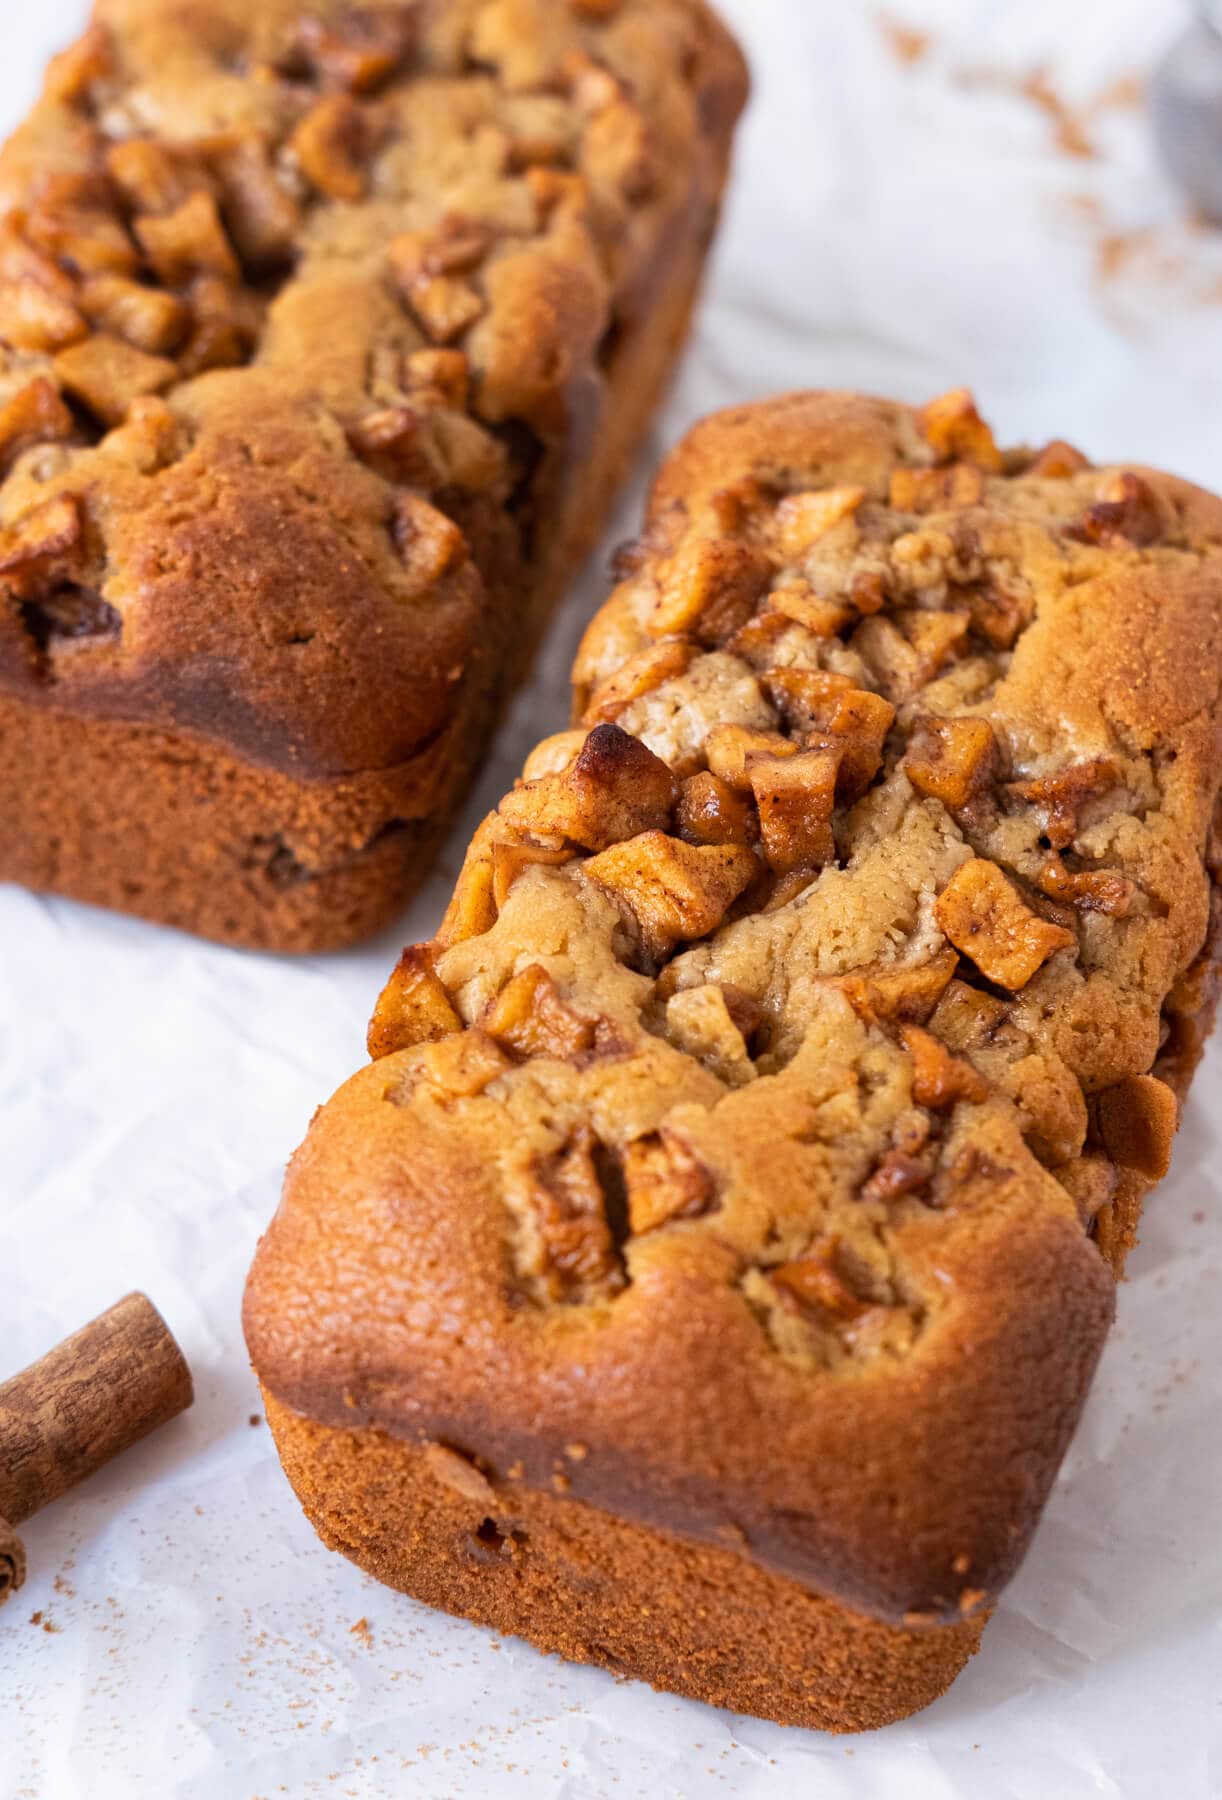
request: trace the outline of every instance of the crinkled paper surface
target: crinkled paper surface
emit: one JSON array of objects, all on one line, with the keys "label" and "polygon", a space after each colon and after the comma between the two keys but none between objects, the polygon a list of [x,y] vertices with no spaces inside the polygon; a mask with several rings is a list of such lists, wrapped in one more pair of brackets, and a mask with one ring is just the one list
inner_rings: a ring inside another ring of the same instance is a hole
[{"label": "crinkled paper surface", "polygon": [[[431,934],[472,824],[507,785],[532,741],[566,722],[565,667],[602,586],[596,567],[574,592],[433,880],[395,930],[361,952],[297,962],[230,952],[65,903],[0,889],[0,1372],[18,1368],[131,1288],[145,1288],[177,1331],[198,1381],[195,1410],[26,1527],[31,1579],[0,1617],[0,1795],[114,1800],[403,1795],[469,1800],[803,1795],[823,1800],[1053,1800],[1086,1794],[1214,1800],[1222,1793],[1222,1057],[1215,1051],[1195,1087],[1169,1180],[1153,1200],[1094,1394],[1029,1558],[954,1691],[923,1716],[862,1740],[834,1740],[719,1713],[539,1655],[381,1589],[317,1544],[280,1474],[243,1350],[237,1314],[245,1266],[275,1204],[281,1168],[317,1104],[358,1064],[371,1001],[401,942]],[[1154,166],[1131,78],[1150,68],[1180,12],[1155,0],[903,0],[906,19],[933,32],[930,44],[887,37],[871,7],[832,0],[724,0],[751,51],[757,83],[728,220],[698,332],[645,461],[710,407],[795,385],[855,386],[917,400],[968,380],[1004,440],[1065,435],[1099,457],[1132,457],[1222,484],[1222,243],[1186,223]],[[14,120],[31,96],[44,54],[80,22],[84,0],[5,1],[0,29],[0,108]],[[607,541],[629,534],[640,499],[640,474]],[[1052,85],[1020,93],[1017,77],[1046,62]]]}]

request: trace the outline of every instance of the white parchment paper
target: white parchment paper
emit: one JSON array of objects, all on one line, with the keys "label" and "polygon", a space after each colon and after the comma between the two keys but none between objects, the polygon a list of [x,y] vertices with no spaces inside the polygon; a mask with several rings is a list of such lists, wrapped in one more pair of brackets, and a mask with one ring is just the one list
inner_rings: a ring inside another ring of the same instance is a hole
[{"label": "white parchment paper", "polygon": [[[1222,1793],[1222,1129],[1222,1057],[1215,1052],[1197,1083],[1168,1181],[1153,1200],[1095,1391],[1035,1544],[972,1665],[945,1699],[918,1719],[860,1740],[833,1740],[726,1715],[540,1656],[381,1589],[317,1544],[279,1472],[242,1347],[237,1314],[246,1263],[275,1205],[281,1168],[316,1106],[359,1061],[370,1002],[402,942],[430,935],[472,824],[499,797],[534,738],[566,722],[566,664],[603,585],[595,568],[573,594],[432,882],[393,932],[360,952],[296,962],[230,952],[66,903],[0,891],[0,1373],[19,1367],[133,1286],[148,1291],[178,1334],[198,1380],[195,1410],[27,1527],[29,1585],[0,1616],[0,1796],[106,1799],[404,1795],[472,1800],[803,1795],[823,1800],[1053,1800],[1086,1794],[1214,1800]],[[723,0],[751,52],[757,82],[728,220],[699,328],[646,461],[709,407],[800,384],[857,386],[919,400],[966,379],[1005,440],[1066,435],[1096,455],[1158,462],[1213,486],[1222,480],[1222,244],[1187,223],[1154,166],[1130,78],[1147,70],[1181,16],[1170,0],[904,0],[906,20],[933,33],[909,61],[869,7],[836,0]],[[85,0],[4,1],[0,23],[0,110],[14,120],[32,95],[44,54],[79,24]],[[640,477],[607,541],[629,534],[640,502]],[[1044,63],[1052,84],[1022,95],[1015,79]]]}]

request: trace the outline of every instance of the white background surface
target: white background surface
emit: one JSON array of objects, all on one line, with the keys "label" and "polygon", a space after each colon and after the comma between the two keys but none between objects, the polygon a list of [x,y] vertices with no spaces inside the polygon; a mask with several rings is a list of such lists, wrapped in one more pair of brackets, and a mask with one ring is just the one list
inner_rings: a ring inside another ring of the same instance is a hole
[{"label": "white background surface", "polygon": [[[229,952],[67,904],[0,889],[0,1374],[19,1367],[133,1286],[147,1289],[178,1333],[198,1380],[195,1410],[26,1528],[32,1577],[0,1619],[0,1795],[43,1797],[453,1796],[461,1800],[799,1795],[824,1800],[1052,1800],[1091,1794],[1213,1800],[1222,1793],[1222,1313],[1221,1056],[1199,1078],[1169,1181],[1154,1199],[1094,1395],[1031,1556],[955,1690],[924,1716],[866,1739],[832,1740],[732,1717],[540,1656],[382,1590],[317,1545],[278,1470],[239,1336],[240,1285],[257,1235],[274,1210],[280,1171],[316,1105],[359,1062],[369,1006],[401,942],[430,935],[471,824],[499,796],[533,739],[566,723],[564,672],[581,624],[600,596],[596,570],[573,596],[436,877],[398,929],[360,953],[293,963]],[[969,67],[1020,72],[1047,58],[1075,102],[1148,65],[1180,17],[1171,1],[905,0],[906,17],[939,29],[928,58],[902,67],[868,7],[836,0],[724,0],[752,53],[758,87],[708,304],[649,457],[710,406],[796,385],[854,385],[918,400],[968,379],[1004,440],[1066,435],[1100,457],[1135,457],[1222,484],[1222,251],[1185,227],[1151,163],[1141,114],[1113,107],[1091,123],[1098,158],[1065,156],[1049,120],[1028,100],[960,78]],[[31,96],[44,53],[78,23],[84,0],[2,1],[0,109],[13,120]],[[622,506],[612,540],[630,532],[639,493]]]}]

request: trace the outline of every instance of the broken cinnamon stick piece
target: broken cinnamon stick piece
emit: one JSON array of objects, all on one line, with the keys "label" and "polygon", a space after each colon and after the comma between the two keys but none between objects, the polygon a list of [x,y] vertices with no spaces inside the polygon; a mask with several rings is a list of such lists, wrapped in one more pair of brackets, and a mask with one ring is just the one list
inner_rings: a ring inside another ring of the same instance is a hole
[{"label": "broken cinnamon stick piece", "polygon": [[0,1606],[14,1592],[23,1585],[26,1571],[26,1560],[24,1546],[14,1530],[5,1519],[0,1518]]},{"label": "broken cinnamon stick piece", "polygon": [[[133,1292],[38,1361],[0,1385],[0,1517],[16,1526],[92,1474],[109,1460],[188,1407],[193,1397],[192,1380],[183,1356],[163,1319],[144,1295]],[[0,1560],[7,1540],[0,1534]]]}]

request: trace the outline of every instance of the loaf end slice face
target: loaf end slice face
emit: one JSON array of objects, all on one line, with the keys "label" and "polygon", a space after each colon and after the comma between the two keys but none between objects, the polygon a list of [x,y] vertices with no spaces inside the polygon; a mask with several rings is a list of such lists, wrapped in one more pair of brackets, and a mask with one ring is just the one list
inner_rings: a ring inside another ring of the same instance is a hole
[{"label": "loaf end slice face", "polygon": [[915,1711],[952,1680],[1027,1546],[1088,1390],[1145,1190],[1160,1177],[1216,998],[1222,503],[1176,479],[1130,466],[1096,467],[1066,444],[1002,452],[964,392],[917,411],[851,395],[799,394],[709,419],[672,456],[577,661],[575,726],[538,746],[517,785],[477,832],[437,939],[406,950],[376,1007],[367,1066],[321,1111],[295,1160],[248,1285],[245,1328],[287,1469],[322,1536],[385,1579],[448,1609],[696,1696],[793,1722],[856,1730]]},{"label": "loaf end slice face", "polygon": [[0,875],[237,942],[300,950],[347,941],[385,922],[419,878],[555,600],[589,547],[681,345],[719,203],[746,78],[737,48],[700,0],[339,4],[337,0],[98,1],[88,34],[51,67],[43,97],[0,155],[0,764],[34,774],[3,783]]}]

